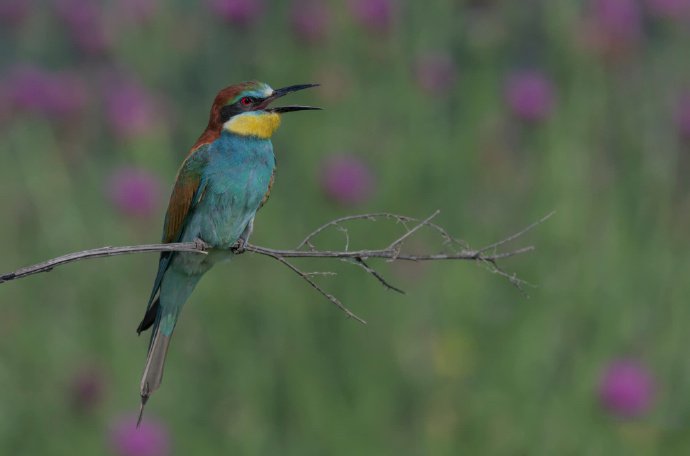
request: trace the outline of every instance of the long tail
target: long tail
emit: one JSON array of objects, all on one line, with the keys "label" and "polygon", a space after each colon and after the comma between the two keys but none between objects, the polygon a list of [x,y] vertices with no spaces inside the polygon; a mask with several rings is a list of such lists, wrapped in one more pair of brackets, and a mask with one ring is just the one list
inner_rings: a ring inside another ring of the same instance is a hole
[{"label": "long tail", "polygon": [[201,275],[188,275],[178,272],[171,268],[167,270],[162,282],[158,301],[150,310],[155,312],[155,321],[153,325],[150,345],[140,387],[141,403],[137,427],[141,421],[145,404],[152,393],[159,388],[162,381],[165,361],[172,334],[174,330],[181,309],[201,277]]}]

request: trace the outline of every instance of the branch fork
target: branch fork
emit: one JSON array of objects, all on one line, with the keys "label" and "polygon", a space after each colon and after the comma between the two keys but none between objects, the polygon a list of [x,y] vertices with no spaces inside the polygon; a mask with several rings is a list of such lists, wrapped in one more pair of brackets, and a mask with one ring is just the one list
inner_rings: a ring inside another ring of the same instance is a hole
[{"label": "branch fork", "polygon": [[[441,212],[437,210],[428,217],[422,220],[386,212],[347,216],[333,220],[319,227],[302,240],[294,250],[282,250],[263,247],[243,242],[231,247],[234,254],[252,253],[270,257],[284,265],[298,275],[323,296],[351,318],[366,325],[366,322],[342,304],[340,300],[322,288],[312,277],[334,274],[330,271],[305,272],[290,262],[287,258],[335,258],[357,266],[373,277],[387,289],[400,293],[404,291],[392,285],[374,268],[367,263],[371,259],[383,259],[388,262],[407,261],[468,260],[485,265],[492,272],[500,275],[521,290],[526,283],[514,274],[506,272],[498,265],[498,261],[532,251],[535,247],[531,245],[521,247],[510,250],[500,251],[501,248],[521,237],[551,217],[555,212],[550,213],[523,229],[501,240],[476,250],[471,249],[466,243],[450,236],[446,230],[431,221]],[[203,240],[198,239],[192,242],[180,243],[154,244],[115,247],[109,246],[71,253],[11,272],[0,275],[0,283],[23,278],[38,273],[51,271],[55,267],[80,260],[134,253],[175,251],[207,254],[209,247]],[[350,237],[346,224],[355,221],[364,221],[375,222],[389,219],[404,227],[404,233],[383,249],[361,250],[350,250]],[[410,254],[403,251],[404,244],[423,228],[427,228],[439,236],[449,251],[445,253],[429,254]],[[335,229],[343,233],[345,237],[344,250],[319,250],[316,246],[316,238],[327,229]]]}]

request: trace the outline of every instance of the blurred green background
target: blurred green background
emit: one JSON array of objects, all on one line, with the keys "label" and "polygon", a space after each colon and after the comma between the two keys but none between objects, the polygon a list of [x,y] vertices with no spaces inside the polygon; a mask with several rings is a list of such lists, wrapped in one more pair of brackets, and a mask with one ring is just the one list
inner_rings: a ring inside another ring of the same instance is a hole
[{"label": "blurred green background", "polygon": [[[332,268],[340,274],[318,281],[370,324],[351,321],[288,270],[269,258],[245,255],[208,273],[188,302],[175,335],[162,388],[151,399],[142,431],[131,429],[149,336],[135,337],[158,262],[154,253],[75,263],[52,272],[0,285],[0,454],[218,455],[687,454],[690,450],[690,300],[690,183],[690,6],[688,0],[414,1],[356,0],[342,2],[215,0],[204,2],[133,0],[100,3],[83,0],[3,0],[0,6],[0,272],[69,252],[100,246],[157,242],[175,170],[207,123],[209,105],[220,87],[251,78],[273,85],[320,82],[321,89],[296,95],[290,101],[324,106],[325,111],[288,115],[273,140],[279,167],[271,199],[256,218],[254,244],[289,249],[320,223],[349,214],[387,210],[421,218],[440,208],[439,223],[474,247],[496,241],[555,209],[558,213],[516,245],[536,244],[536,252],[505,261],[502,266],[533,284],[526,297],[502,278],[473,263],[379,264],[386,278],[408,291],[404,296],[387,291],[362,271],[347,264],[302,261],[304,270]],[[401,232],[393,223],[353,224],[352,247],[383,247]],[[410,244],[410,250],[438,252],[441,244],[427,233]],[[337,232],[322,239],[322,248],[342,248]]]}]

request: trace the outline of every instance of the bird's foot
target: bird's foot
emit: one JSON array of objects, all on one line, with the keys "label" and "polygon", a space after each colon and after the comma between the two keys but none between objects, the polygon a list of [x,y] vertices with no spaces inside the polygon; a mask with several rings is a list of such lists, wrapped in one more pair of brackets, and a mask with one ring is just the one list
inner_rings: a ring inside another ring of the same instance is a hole
[{"label": "bird's foot", "polygon": [[246,250],[247,241],[243,238],[239,238],[234,245],[230,247],[230,251],[234,254],[238,255],[244,253]]},{"label": "bird's foot", "polygon": [[201,239],[199,238],[195,238],[193,242],[194,242],[196,248],[200,250],[205,251],[209,249],[209,245]]}]

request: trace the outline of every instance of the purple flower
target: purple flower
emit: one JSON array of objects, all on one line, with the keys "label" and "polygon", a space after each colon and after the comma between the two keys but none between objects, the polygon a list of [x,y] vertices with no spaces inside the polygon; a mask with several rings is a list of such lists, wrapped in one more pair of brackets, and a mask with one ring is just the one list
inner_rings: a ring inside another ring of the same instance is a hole
[{"label": "purple flower", "polygon": [[102,401],[104,393],[104,376],[100,369],[94,366],[86,366],[81,368],[76,372],[71,380],[70,389],[70,393],[74,407],[79,411],[91,411]]},{"label": "purple flower", "polygon": [[20,110],[57,119],[71,116],[81,111],[86,101],[86,92],[83,82],[73,75],[68,73],[52,73],[33,66],[21,65],[11,70],[8,78],[4,83],[7,102]]},{"label": "purple flower", "polygon": [[690,0],[646,0],[647,7],[651,14],[660,17],[668,19],[686,19],[690,18]]},{"label": "purple flower", "polygon": [[0,23],[12,26],[17,26],[22,24],[28,17],[32,6],[30,0],[2,0],[0,3]]},{"label": "purple flower", "polygon": [[690,91],[689,91],[682,94],[677,105],[675,115],[675,122],[679,133],[681,137],[687,140],[690,140]]},{"label": "purple flower", "polygon": [[329,26],[330,18],[330,12],[327,5],[319,1],[309,0],[298,0],[292,4],[291,13],[291,23],[293,31],[296,37],[302,41],[308,43],[318,43],[326,38]]},{"label": "purple flower", "polygon": [[161,194],[161,186],[158,178],[144,169],[128,168],[124,168],[116,171],[112,174],[108,182],[107,189],[107,195],[109,200],[116,210],[127,216],[135,218],[143,218],[151,216],[155,212],[159,202]]},{"label": "purple flower", "polygon": [[392,23],[393,15],[393,0],[350,0],[349,4],[351,12],[358,23],[373,32],[379,33],[388,31]]},{"label": "purple flower", "polygon": [[322,165],[321,170],[321,186],[323,191],[328,198],[339,204],[346,205],[356,205],[364,202],[371,197],[374,189],[374,178],[370,169],[362,160],[355,156],[342,154],[329,157]]},{"label": "purple flower", "polygon": [[424,91],[432,95],[445,95],[454,85],[457,78],[457,73],[455,63],[450,55],[446,53],[429,53],[419,57],[415,63],[414,68],[414,72],[417,84]]},{"label": "purple flower", "polygon": [[101,54],[111,47],[111,41],[110,37],[106,32],[106,28],[104,18],[104,14],[99,3],[89,0],[55,0],[56,14],[68,29],[69,35],[77,48],[86,54],[94,55]]},{"label": "purple flower", "polygon": [[68,72],[60,72],[52,75],[47,88],[47,103],[44,110],[45,114],[55,117],[69,116],[80,112],[85,106],[87,99],[87,95],[84,82],[78,77]]},{"label": "purple flower", "polygon": [[8,101],[14,106],[19,109],[30,112],[38,112],[44,110],[46,94],[50,94],[51,80],[51,76],[45,71],[36,67],[25,65],[19,65],[11,70],[10,74],[5,83]]},{"label": "purple flower", "polygon": [[228,22],[238,25],[245,26],[249,25],[257,20],[263,11],[263,0],[210,0],[210,7],[213,12]]},{"label": "purple flower", "polygon": [[614,57],[625,53],[632,49],[640,40],[642,33],[642,17],[637,0],[591,0],[589,7],[588,26],[586,31],[587,35],[586,39],[597,52]]},{"label": "purple flower", "polygon": [[148,91],[140,84],[132,80],[121,80],[119,81],[112,81],[105,87],[105,113],[106,119],[112,131],[118,136],[125,138],[129,138],[147,134],[156,126],[156,108],[154,99]]},{"label": "purple flower", "polygon": [[641,16],[638,4],[636,0],[593,0],[591,4],[593,18],[600,27],[613,37],[622,40],[629,41],[637,39],[641,31]]},{"label": "purple flower", "polygon": [[655,392],[654,382],[652,376],[646,367],[634,360],[624,359],[612,362],[604,371],[599,384],[599,397],[602,405],[612,413],[625,418],[631,418],[640,416],[648,411],[652,405]]},{"label": "purple flower", "polygon": [[167,430],[163,424],[150,418],[144,417],[138,429],[136,426],[137,418],[134,416],[126,416],[119,419],[111,426],[109,438],[113,452],[118,456],[165,456],[170,454],[170,438]]},{"label": "purple flower", "polygon": [[509,76],[506,83],[504,92],[506,101],[509,107],[515,116],[527,122],[537,122],[546,120],[551,113],[555,104],[554,97],[554,89],[552,84],[545,74],[537,70],[524,70],[513,73]]}]

